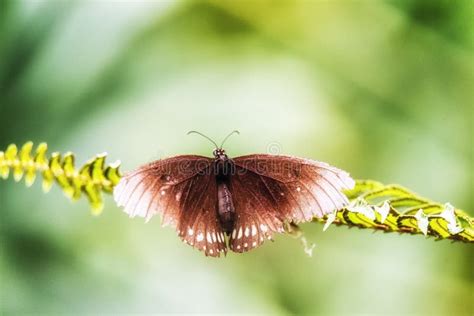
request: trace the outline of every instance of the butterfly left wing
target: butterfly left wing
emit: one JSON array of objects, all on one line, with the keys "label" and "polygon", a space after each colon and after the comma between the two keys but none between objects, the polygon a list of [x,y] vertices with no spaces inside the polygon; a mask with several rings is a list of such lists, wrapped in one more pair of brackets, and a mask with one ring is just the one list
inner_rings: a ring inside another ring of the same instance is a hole
[{"label": "butterfly left wing", "polygon": [[134,171],[124,175],[114,190],[114,198],[119,206],[124,206],[124,210],[132,217],[136,216],[145,217],[149,220],[155,214],[161,214],[163,225],[170,225],[176,228],[180,237],[186,243],[202,251],[211,256],[218,256],[227,250],[222,230],[220,227],[215,209],[217,194],[215,179],[212,170],[212,159],[206,157],[186,155],[156,161],[141,167]]}]

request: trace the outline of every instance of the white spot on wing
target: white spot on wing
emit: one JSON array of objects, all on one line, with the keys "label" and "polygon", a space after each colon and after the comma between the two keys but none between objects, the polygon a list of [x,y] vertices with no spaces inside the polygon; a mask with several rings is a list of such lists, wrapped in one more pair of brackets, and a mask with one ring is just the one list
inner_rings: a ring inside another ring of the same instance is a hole
[{"label": "white spot on wing", "polygon": [[243,238],[242,237],[242,227],[239,227],[237,239]]},{"label": "white spot on wing", "polygon": [[250,234],[250,230],[249,227],[246,227],[245,230],[244,234],[247,238]]},{"label": "white spot on wing", "polygon": [[263,224],[260,224],[260,230],[261,228],[262,232],[266,232],[268,229],[267,225]]},{"label": "white spot on wing", "polygon": [[252,236],[255,236],[257,232],[257,229],[255,225],[253,223],[252,228],[252,233],[251,231]]},{"label": "white spot on wing", "polygon": [[188,231],[188,235],[191,236],[195,233],[194,232],[192,228],[189,228]]},{"label": "white spot on wing", "polygon": [[205,238],[204,237],[202,233],[199,233],[196,237],[196,241],[200,242],[201,241]]}]

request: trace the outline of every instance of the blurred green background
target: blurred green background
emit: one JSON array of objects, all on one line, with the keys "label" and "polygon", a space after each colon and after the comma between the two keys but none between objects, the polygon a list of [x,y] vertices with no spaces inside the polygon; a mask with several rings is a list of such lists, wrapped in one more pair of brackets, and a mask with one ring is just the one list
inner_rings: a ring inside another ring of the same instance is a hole
[{"label": "blurred green background", "polygon": [[[349,171],[356,178],[402,184],[425,196],[441,202],[449,202],[473,214],[473,157],[474,1],[182,1],[106,2],[14,1],[0,0],[0,148],[28,140],[48,142],[51,150],[76,152],[80,164],[97,153],[108,151],[110,161],[122,159],[124,172],[156,158],[186,153],[210,155],[212,148],[206,140],[185,135],[191,129],[198,130],[219,140],[234,128],[242,132],[225,146],[231,156],[277,149],[281,153],[323,160]],[[103,216],[93,217],[85,200],[72,205],[55,186],[50,194],[42,195],[39,182],[29,189],[10,180],[0,182],[0,314],[197,313],[240,313],[348,315],[356,314],[473,315],[473,245],[427,240],[419,236],[406,236],[335,227],[323,233],[321,224],[303,225],[307,238],[316,243],[313,258],[307,258],[299,242],[285,235],[243,256],[231,254],[222,260],[208,258],[180,241],[171,228],[161,228],[158,217],[146,225],[142,219],[129,219],[108,196]]]}]

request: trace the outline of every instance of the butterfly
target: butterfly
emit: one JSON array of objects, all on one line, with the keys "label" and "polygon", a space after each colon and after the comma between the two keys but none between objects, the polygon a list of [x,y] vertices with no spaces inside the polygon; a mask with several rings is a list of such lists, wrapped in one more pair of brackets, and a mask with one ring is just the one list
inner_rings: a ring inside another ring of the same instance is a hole
[{"label": "butterfly", "polygon": [[156,214],[161,214],[163,226],[170,225],[175,227],[180,238],[186,243],[204,252],[206,256],[219,257],[229,250],[240,253],[254,249],[273,237],[277,233],[285,233],[284,225],[288,223],[295,224],[311,221],[314,217],[321,218],[346,206],[349,202],[342,190],[352,189],[355,183],[348,173],[323,162],[288,156],[265,154],[256,154],[230,158],[222,147],[227,139],[238,131],[230,132],[219,147],[212,139],[196,131],[190,131],[209,139],[215,146],[212,158],[195,155],[182,155],[151,162],[123,176],[114,190],[114,199],[130,217],[140,216],[148,220]]}]

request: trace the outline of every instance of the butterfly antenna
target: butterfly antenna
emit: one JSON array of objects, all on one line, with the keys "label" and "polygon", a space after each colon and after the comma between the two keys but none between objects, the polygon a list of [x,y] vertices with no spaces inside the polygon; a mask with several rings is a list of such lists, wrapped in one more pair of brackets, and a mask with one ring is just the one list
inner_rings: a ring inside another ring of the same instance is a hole
[{"label": "butterfly antenna", "polygon": [[223,146],[226,141],[231,135],[236,134],[240,135],[240,132],[237,130],[232,131],[229,135],[226,136],[222,142],[220,147],[218,148],[222,149]]},{"label": "butterfly antenna", "polygon": [[219,148],[218,146],[212,139],[205,135],[197,131],[190,131],[186,134],[188,135],[193,134],[197,134],[207,139],[215,145],[215,148]]}]

